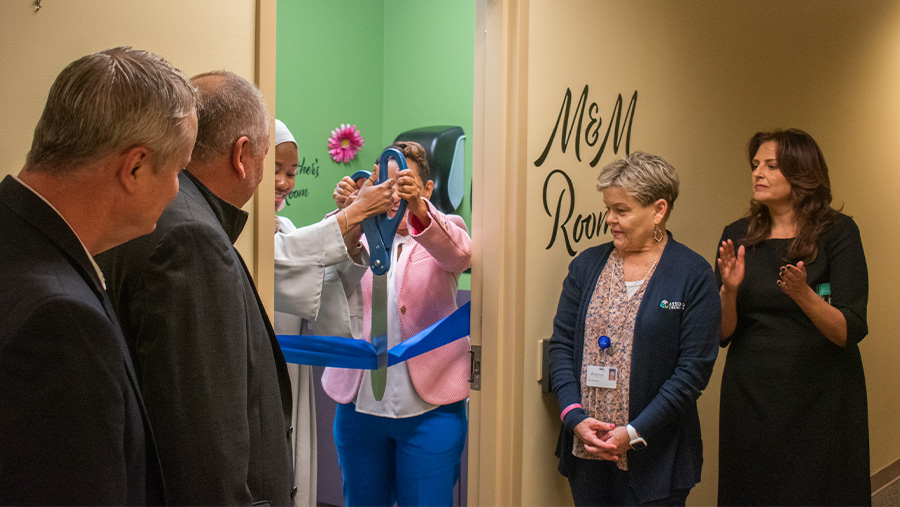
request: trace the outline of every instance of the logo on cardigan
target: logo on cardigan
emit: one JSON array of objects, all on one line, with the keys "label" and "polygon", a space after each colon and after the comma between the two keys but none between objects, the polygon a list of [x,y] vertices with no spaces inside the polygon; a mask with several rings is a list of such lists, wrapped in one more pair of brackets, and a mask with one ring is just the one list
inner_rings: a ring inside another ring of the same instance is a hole
[{"label": "logo on cardigan", "polygon": [[670,302],[666,300],[662,300],[660,303],[660,307],[664,309],[675,310],[684,310],[685,306],[683,302]]}]

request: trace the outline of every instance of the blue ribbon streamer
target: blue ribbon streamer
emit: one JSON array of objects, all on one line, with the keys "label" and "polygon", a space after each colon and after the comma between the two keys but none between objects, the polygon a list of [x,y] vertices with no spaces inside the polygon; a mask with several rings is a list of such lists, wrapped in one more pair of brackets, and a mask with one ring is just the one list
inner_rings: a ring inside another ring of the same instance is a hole
[{"label": "blue ribbon streamer", "polygon": [[[278,339],[287,363],[372,370],[377,369],[377,354],[373,345],[363,340],[334,336],[278,335]],[[449,315],[392,348],[388,351],[389,359],[388,365],[391,366],[443,346],[470,334],[470,303],[468,302]]]}]

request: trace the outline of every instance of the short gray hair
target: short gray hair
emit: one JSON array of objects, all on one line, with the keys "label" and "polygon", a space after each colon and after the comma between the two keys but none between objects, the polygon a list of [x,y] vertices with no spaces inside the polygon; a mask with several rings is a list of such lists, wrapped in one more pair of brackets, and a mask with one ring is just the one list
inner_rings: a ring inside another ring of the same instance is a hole
[{"label": "short gray hair", "polygon": [[51,88],[41,117],[35,129],[32,145],[25,164],[32,171],[60,172],[67,168],[78,167],[133,145],[145,145],[157,158],[154,169],[158,169],[175,153],[189,149],[192,135],[187,119],[196,108],[196,98],[193,89],[181,72],[164,59],[151,53],[126,47],[117,47],[83,57],[67,66],[58,76]]},{"label": "short gray hair", "polygon": [[661,157],[640,151],[629,154],[626,158],[617,160],[604,167],[598,179],[597,188],[601,191],[607,188],[614,187],[622,188],[627,193],[633,197],[644,207],[648,206],[660,199],[666,200],[668,207],[667,217],[674,204],[679,192],[679,178],[677,172],[666,160]]},{"label": "short gray hair", "polygon": [[208,162],[219,156],[229,154],[236,140],[245,135],[250,139],[252,148],[256,154],[264,153],[268,146],[269,132],[268,115],[263,97],[257,87],[234,73],[226,71],[215,71],[197,75],[191,78],[191,82],[196,86],[199,98],[198,111],[198,133],[191,160],[201,163]]}]

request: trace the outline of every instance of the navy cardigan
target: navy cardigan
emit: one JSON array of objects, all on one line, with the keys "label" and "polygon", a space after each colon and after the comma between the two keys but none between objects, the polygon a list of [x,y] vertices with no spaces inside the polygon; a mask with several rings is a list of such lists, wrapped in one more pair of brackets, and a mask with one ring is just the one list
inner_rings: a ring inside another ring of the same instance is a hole
[{"label": "navy cardigan", "polygon": [[[668,497],[677,489],[689,489],[699,482],[702,463],[702,443],[696,401],[707,384],[717,355],[720,332],[721,308],[717,287],[711,267],[702,257],[674,240],[669,232],[669,239],[639,306],[634,329],[629,398],[630,423],[647,442],[647,448],[641,451],[628,451],[629,480],[641,503]],[[586,313],[599,277],[613,248],[612,242],[586,250],[572,261],[562,289],[550,344],[551,383],[561,409],[581,401],[580,385]],[[559,471],[565,476],[575,457],[571,453],[575,426],[588,417],[583,409],[577,408],[567,413],[561,429],[556,454],[560,458]]]}]

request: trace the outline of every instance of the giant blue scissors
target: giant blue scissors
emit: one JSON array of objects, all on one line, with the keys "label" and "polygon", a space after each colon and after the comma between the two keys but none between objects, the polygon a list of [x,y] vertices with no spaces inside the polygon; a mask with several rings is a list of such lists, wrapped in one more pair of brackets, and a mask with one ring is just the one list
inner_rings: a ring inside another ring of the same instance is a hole
[{"label": "giant blue scissors", "polygon": [[[371,341],[375,348],[377,369],[371,372],[371,381],[374,398],[379,401],[383,398],[386,387],[388,359],[387,314],[388,301],[387,296],[386,275],[390,268],[393,239],[406,212],[407,204],[406,200],[401,200],[398,210],[391,219],[386,213],[367,218],[361,223],[369,247],[370,267],[374,275],[372,283]],[[397,148],[386,148],[380,158],[377,185],[388,180],[388,162],[393,157],[401,171],[409,168],[404,155]],[[370,175],[367,171],[359,171],[351,177],[354,181]]]},{"label": "giant blue scissors", "polygon": [[[396,213],[391,219],[386,212],[366,219],[361,223],[369,246],[370,266],[374,275],[384,275],[389,271],[393,239],[407,209],[407,202],[402,200]],[[379,159],[378,178],[376,184],[380,184],[388,179],[388,164],[391,157],[396,161],[401,172],[409,167],[404,156],[397,148],[386,148]],[[361,178],[368,178],[372,174],[364,170],[355,172],[351,178],[355,181]]]}]

